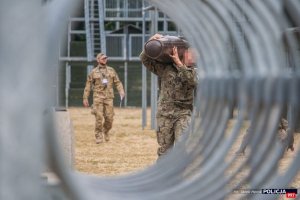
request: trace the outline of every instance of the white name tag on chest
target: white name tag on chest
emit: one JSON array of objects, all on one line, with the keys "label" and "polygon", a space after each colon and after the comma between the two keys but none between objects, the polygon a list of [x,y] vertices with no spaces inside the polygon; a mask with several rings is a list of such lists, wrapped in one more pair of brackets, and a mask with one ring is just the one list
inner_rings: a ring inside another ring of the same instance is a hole
[{"label": "white name tag on chest", "polygon": [[107,84],[108,82],[108,81],[105,77],[102,81],[103,84]]}]

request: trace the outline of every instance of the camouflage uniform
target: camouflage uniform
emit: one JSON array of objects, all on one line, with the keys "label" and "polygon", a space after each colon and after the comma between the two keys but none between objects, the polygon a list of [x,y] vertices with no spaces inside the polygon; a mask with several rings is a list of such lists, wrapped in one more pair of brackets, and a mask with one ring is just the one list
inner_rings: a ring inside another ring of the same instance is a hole
[{"label": "camouflage uniform", "polygon": [[[102,140],[104,135],[107,142],[109,139],[108,132],[112,127],[114,113],[113,106],[113,102],[114,94],[113,85],[115,85],[119,93],[124,92],[123,86],[115,70],[111,67],[104,65],[98,64],[98,66],[94,68],[87,78],[86,85],[84,90],[83,99],[88,99],[92,86],[93,92],[93,99],[92,114],[94,114],[96,119],[95,124],[95,135],[96,139]],[[103,82],[104,79],[107,79],[107,83]]]},{"label": "camouflage uniform", "polygon": [[140,59],[147,69],[158,76],[160,80],[160,90],[158,102],[158,106],[156,118],[158,127],[157,134],[157,140],[159,145],[158,152],[158,156],[165,154],[174,144],[175,140],[177,140],[183,130],[187,128],[190,121],[191,116],[193,107],[194,93],[195,88],[197,83],[196,77],[196,73],[194,69],[186,66],[180,67],[175,65],[171,63],[169,64],[161,63],[152,59],[147,56],[142,52],[140,56]]},{"label": "camouflage uniform", "polygon": [[[290,149],[292,151],[294,151],[294,132],[290,133],[292,130],[288,127],[288,121],[286,119],[282,118],[279,125],[278,130],[278,137],[279,139],[286,148],[287,146],[287,150]],[[289,135],[290,134],[290,137]]]}]

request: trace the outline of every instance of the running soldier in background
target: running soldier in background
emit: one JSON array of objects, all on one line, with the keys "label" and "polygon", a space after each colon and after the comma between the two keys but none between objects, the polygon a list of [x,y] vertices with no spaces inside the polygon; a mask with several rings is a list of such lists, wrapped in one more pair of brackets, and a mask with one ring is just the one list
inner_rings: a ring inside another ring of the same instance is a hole
[{"label": "running soldier in background", "polygon": [[[158,102],[158,106],[156,118],[158,127],[157,128],[157,139],[159,146],[157,153],[159,157],[167,153],[168,150],[173,147],[174,143],[180,135],[188,126],[190,121],[193,108],[194,92],[197,83],[196,76],[196,72],[194,68],[195,58],[191,49],[187,48],[184,53],[183,58],[179,58],[177,50],[177,47],[173,47],[173,55],[170,55],[174,63],[165,63],[159,62],[147,56],[144,51],[140,54],[140,58],[145,67],[153,73],[157,75],[160,80],[160,90]],[[159,34],[156,34],[148,40],[158,39],[163,36]]]},{"label": "running soldier in background", "polygon": [[[293,147],[294,142],[294,138],[293,134],[291,134],[291,138],[289,141],[288,134],[289,131],[288,126],[288,122],[286,119],[282,118],[281,117],[280,122],[278,128],[278,133],[277,138],[287,149],[288,150],[294,151],[294,145]],[[249,138],[253,128],[252,129],[250,124],[250,128],[247,129],[246,133],[243,138],[239,150],[235,153],[238,155],[243,155],[245,154],[245,150],[249,142]]]},{"label": "running soldier in background", "polygon": [[95,116],[95,131],[96,143],[98,144],[103,142],[103,136],[104,134],[105,141],[109,141],[109,131],[112,127],[114,112],[113,105],[114,93],[113,86],[115,85],[120,95],[121,101],[125,96],[123,86],[116,72],[113,68],[106,65],[108,57],[104,53],[99,53],[96,57],[98,64],[90,73],[87,78],[86,85],[84,90],[83,99],[83,105],[88,108],[89,106],[88,98],[92,87],[93,89],[93,99],[92,112]]}]

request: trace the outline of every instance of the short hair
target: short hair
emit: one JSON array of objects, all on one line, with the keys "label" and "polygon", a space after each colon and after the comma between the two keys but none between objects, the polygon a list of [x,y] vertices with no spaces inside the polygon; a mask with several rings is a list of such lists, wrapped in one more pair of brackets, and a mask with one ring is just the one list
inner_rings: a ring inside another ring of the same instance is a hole
[{"label": "short hair", "polygon": [[106,54],[103,53],[98,53],[96,57],[97,59],[102,57],[102,56]]}]

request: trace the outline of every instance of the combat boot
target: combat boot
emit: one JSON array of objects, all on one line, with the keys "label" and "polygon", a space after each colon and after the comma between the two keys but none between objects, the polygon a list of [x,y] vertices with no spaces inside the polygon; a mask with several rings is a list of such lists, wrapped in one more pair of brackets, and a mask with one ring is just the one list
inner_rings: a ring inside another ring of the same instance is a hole
[{"label": "combat boot", "polygon": [[108,133],[105,133],[104,136],[106,142],[110,141],[110,138]]},{"label": "combat boot", "polygon": [[244,156],[245,154],[245,150],[241,150],[241,149],[235,152],[236,157],[237,156]]},{"label": "combat boot", "polygon": [[103,142],[102,138],[98,138],[100,137],[96,138],[96,144],[99,144]]}]

